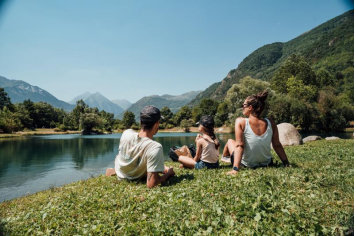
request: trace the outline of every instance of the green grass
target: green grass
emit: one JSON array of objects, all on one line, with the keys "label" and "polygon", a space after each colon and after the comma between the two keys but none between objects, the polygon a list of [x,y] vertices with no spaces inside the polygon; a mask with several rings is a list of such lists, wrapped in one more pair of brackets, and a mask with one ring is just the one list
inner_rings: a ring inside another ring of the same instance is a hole
[{"label": "green grass", "polygon": [[[6,234],[12,235],[35,234],[51,234],[74,235],[92,234],[141,235],[190,235],[194,234],[233,235],[304,235],[309,234],[342,235],[352,232],[354,217],[353,211],[354,195],[354,140],[322,141],[309,143],[295,147],[287,147],[286,151],[293,166],[292,168],[277,167],[252,170],[244,169],[235,177],[224,175],[231,168],[224,164],[221,169],[196,171],[175,168],[177,176],[162,186],[148,191],[144,182],[119,181],[114,177],[106,177],[102,176],[56,188],[0,204],[1,230]],[[177,167],[178,163],[166,163]]]}]

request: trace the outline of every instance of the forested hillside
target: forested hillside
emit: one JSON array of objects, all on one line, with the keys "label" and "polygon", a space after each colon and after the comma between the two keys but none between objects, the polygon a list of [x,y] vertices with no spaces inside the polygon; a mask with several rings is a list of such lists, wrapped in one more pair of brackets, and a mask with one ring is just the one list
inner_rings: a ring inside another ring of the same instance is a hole
[{"label": "forested hillside", "polygon": [[191,101],[188,105],[196,105],[204,98],[210,98],[214,100],[221,100],[226,97],[227,92],[233,84],[237,83],[243,78],[247,76],[266,81],[271,81],[275,73],[290,56],[294,54],[302,56],[305,60],[315,71],[324,70],[328,72],[335,80],[335,86],[338,86],[338,92],[346,93],[351,100],[353,100],[353,81],[354,77],[353,73],[354,61],[354,11],[351,10],[301,35],[296,38],[285,43],[278,42],[266,45],[258,49],[253,52],[241,62],[237,68],[230,71],[223,81],[213,84]]}]

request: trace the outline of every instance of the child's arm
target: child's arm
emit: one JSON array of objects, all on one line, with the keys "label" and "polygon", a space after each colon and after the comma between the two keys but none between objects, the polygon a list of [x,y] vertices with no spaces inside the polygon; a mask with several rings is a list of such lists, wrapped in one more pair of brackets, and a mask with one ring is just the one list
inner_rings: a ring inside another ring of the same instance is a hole
[{"label": "child's arm", "polygon": [[195,158],[194,156],[194,161],[197,162],[199,162],[201,157],[202,149],[202,143],[204,139],[198,139],[197,141],[196,139],[196,144],[197,148]]}]

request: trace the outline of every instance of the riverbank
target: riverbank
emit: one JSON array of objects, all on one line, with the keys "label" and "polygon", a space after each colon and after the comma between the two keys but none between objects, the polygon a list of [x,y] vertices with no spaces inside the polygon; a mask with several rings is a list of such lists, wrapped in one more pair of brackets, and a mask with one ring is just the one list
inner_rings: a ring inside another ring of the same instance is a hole
[{"label": "riverbank", "polygon": [[[24,131],[17,132],[12,134],[0,134],[0,139],[3,138],[16,138],[24,136],[33,135],[53,135],[74,134],[79,134],[82,132],[80,131],[66,131],[62,132],[62,131],[59,132],[54,129],[37,129],[33,131],[32,130]],[[164,129],[157,131],[160,133],[184,133],[183,129],[179,127],[174,127],[176,128],[168,129]],[[215,129],[216,131],[214,132],[222,134],[227,133],[232,133],[232,131],[230,127],[224,126],[223,127],[219,127]],[[190,132],[194,133],[198,133],[198,127],[190,127]],[[346,128],[345,132],[350,132],[348,133],[354,132],[354,128],[352,127],[348,127],[350,128]],[[122,130],[116,130],[118,131],[114,131],[114,133],[121,133],[124,131]]]},{"label": "riverbank", "polygon": [[[21,131],[11,134],[0,134],[0,138],[16,138],[24,136],[33,135],[53,135],[74,134],[79,134],[82,132],[80,131],[55,131],[55,129],[38,129],[34,130]],[[164,129],[157,131],[160,133],[177,133],[184,132],[183,129],[182,129],[178,127],[174,127],[176,128],[168,129]],[[216,128],[218,134],[219,133],[231,133],[231,131],[229,127],[218,127],[220,128]],[[189,132],[198,132],[198,128],[196,127],[191,127]],[[113,133],[121,133],[124,131],[122,130],[118,130]]]},{"label": "riverbank", "polygon": [[6,235],[41,234],[61,234],[65,235],[82,234],[111,234],[125,235],[158,234],[170,235],[185,234],[189,235],[194,233],[219,235],[226,234],[248,235],[301,234],[335,234],[340,235],[353,233],[354,175],[354,157],[353,140],[345,140],[329,141],[324,140],[307,143],[300,146],[286,147],[286,152],[292,164],[292,168],[282,168],[280,162],[277,167],[264,169],[242,169],[235,178],[224,174],[232,168],[223,162],[221,169],[196,171],[177,168],[179,163],[165,162],[174,166],[177,175],[160,187],[148,190],[144,181],[119,181],[114,177],[100,176],[9,201],[0,204],[0,232]]},{"label": "riverbank", "polygon": [[34,129],[36,130],[32,130],[20,131],[15,133],[9,134],[0,134],[0,138],[13,138],[25,136],[32,135],[50,135],[69,134],[79,134],[82,132],[78,131],[60,131],[58,132],[54,130],[56,129]]}]

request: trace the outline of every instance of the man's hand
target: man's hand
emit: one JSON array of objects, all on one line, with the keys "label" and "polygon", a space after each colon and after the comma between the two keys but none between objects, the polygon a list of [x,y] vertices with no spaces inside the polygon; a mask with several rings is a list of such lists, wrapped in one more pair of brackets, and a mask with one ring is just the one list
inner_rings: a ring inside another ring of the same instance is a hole
[{"label": "man's hand", "polygon": [[225,174],[229,175],[236,176],[238,172],[239,171],[233,170],[230,171]]},{"label": "man's hand", "polygon": [[173,169],[173,167],[169,167],[169,169],[167,166],[168,169],[166,173],[171,177],[175,175],[175,173]]},{"label": "man's hand", "polygon": [[172,167],[168,168],[169,167],[165,167],[165,171],[167,171],[168,172],[163,175],[161,177],[159,172],[148,172],[147,175],[147,186],[148,188],[152,188],[163,182],[167,181],[167,179],[175,175],[175,173]]},{"label": "man's hand", "polygon": [[164,172],[163,170],[162,174],[167,174],[167,173],[172,171],[173,172],[173,175],[171,175],[172,173],[168,174],[171,176],[174,176],[175,174],[174,169],[173,171],[173,167],[170,167],[164,166]]}]

